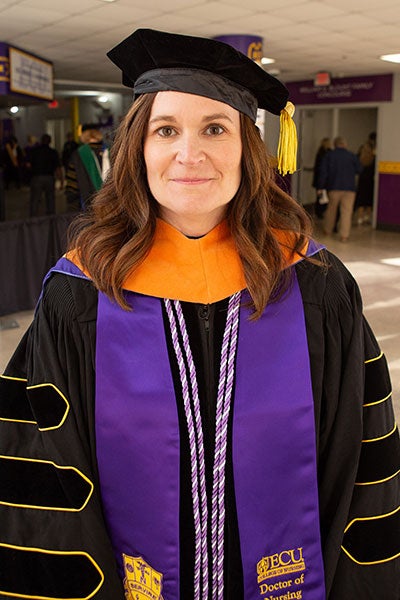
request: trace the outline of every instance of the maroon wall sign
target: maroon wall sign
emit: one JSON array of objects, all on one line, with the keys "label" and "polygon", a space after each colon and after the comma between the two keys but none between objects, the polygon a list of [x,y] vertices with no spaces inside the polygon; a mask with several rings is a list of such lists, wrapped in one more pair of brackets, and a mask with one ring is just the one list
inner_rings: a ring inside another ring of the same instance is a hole
[{"label": "maroon wall sign", "polygon": [[296,105],[300,105],[305,104],[310,105],[317,104],[363,102],[383,102],[392,100],[393,74],[372,76],[332,79],[330,85],[321,87],[315,86],[312,80],[308,81],[294,82],[285,84],[289,91],[291,101]]}]

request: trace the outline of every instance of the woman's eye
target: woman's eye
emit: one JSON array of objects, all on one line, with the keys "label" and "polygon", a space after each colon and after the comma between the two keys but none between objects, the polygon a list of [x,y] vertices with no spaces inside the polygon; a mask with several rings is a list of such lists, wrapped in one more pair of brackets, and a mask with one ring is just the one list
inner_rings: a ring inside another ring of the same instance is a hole
[{"label": "woman's eye", "polygon": [[162,137],[170,137],[175,134],[175,131],[172,127],[168,126],[163,126],[157,130],[157,133]]},{"label": "woman's eye", "polygon": [[207,128],[206,133],[213,136],[221,135],[225,131],[223,127],[219,125],[211,125]]}]

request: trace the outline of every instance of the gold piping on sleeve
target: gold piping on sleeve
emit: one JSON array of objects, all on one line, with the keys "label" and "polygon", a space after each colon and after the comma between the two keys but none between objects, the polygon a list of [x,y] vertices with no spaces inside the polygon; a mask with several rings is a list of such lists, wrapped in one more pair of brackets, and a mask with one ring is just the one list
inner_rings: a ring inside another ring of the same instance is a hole
[{"label": "gold piping on sleeve", "polygon": [[[12,422],[19,423],[32,424],[37,425],[36,421],[25,420],[17,419],[11,419],[0,417],[0,421],[5,422]],[[4,375],[0,375],[0,379],[1,378],[14,381],[25,382],[27,383],[27,379],[8,376]]]},{"label": "gold piping on sleeve", "polygon": [[376,485],[384,483],[390,480],[395,478],[396,476],[400,474],[400,468],[399,470],[394,473],[394,474],[387,477],[381,480],[374,481],[370,482],[363,482],[361,483],[355,482],[355,484],[353,485],[360,486]]},{"label": "gold piping on sleeve", "polygon": [[59,465],[52,461],[51,461],[21,457],[17,457],[2,455],[0,455],[0,459],[6,459],[20,461],[49,464],[52,465],[57,469],[66,470],[73,470],[85,481],[89,484],[90,490],[85,501],[81,507],[77,508],[70,508],[46,506],[39,506],[27,504],[20,504],[7,502],[0,500],[0,505],[10,506],[20,508],[24,508],[40,510],[48,510],[68,512],[80,512],[87,506],[94,489],[94,485],[91,480],[75,467],[71,466],[65,466]]},{"label": "gold piping on sleeve", "polygon": [[104,583],[104,575],[98,564],[96,562],[88,553],[81,551],[53,551],[41,548],[17,546],[15,545],[0,543],[0,547],[8,548],[12,549],[46,554],[67,556],[72,555],[77,556],[83,556],[89,559],[92,564],[100,575],[100,582],[96,588],[88,596],[82,597],[63,599],[59,597],[56,598],[47,596],[28,595],[24,594],[12,593],[0,590],[0,595],[5,595],[13,597],[34,600],[88,600],[96,594]]},{"label": "gold piping on sleeve", "polygon": [[365,363],[366,364],[376,361],[383,357],[384,354],[382,350],[381,353],[377,356],[371,359],[366,360]]},{"label": "gold piping on sleeve", "polygon": [[23,382],[27,382],[27,379],[25,378],[21,378],[9,376],[2,374],[1,373],[0,378],[2,378],[10,380]]},{"label": "gold piping on sleeve", "polygon": [[[400,506],[387,514],[380,515],[369,517],[362,517],[353,519],[346,527],[344,531],[345,534],[355,522],[360,521],[368,521],[382,519],[393,515],[400,511]],[[342,544],[341,548],[350,559],[357,564],[366,566],[368,565],[381,564],[395,559],[400,556],[400,552],[399,552],[392,556],[379,561],[361,562],[356,560]]]},{"label": "gold piping on sleeve", "polygon": [[[362,405],[365,407],[372,406],[383,402],[389,399],[392,393],[392,389],[389,394],[384,398],[375,402],[370,403]],[[383,351],[381,351],[381,353],[377,356],[371,359],[365,361],[365,364],[368,364],[376,361],[382,358],[384,355]]]},{"label": "gold piping on sleeve", "polygon": [[348,557],[355,563],[362,566],[368,566],[372,565],[381,564],[394,560],[399,557],[400,557],[400,552],[395,555],[392,556],[382,560],[366,562],[362,562],[358,561],[348,552],[344,546],[341,546],[341,548]]},{"label": "gold piping on sleeve", "polygon": [[369,521],[383,519],[387,517],[389,517],[395,514],[400,511],[400,506],[399,506],[392,511],[384,514],[367,517],[357,517],[352,520],[346,527],[344,531],[345,534],[349,529],[355,522],[362,521]]},{"label": "gold piping on sleeve", "polygon": [[14,419],[9,419],[1,417],[0,416],[0,421],[5,422],[21,423],[26,424],[30,424],[37,425],[37,422],[35,421],[22,420]]},{"label": "gold piping on sleeve", "polygon": [[27,390],[31,390],[43,387],[51,386],[60,396],[64,401],[66,405],[66,409],[60,423],[54,426],[42,428],[39,427],[38,430],[43,432],[48,431],[54,430],[60,428],[64,423],[66,419],[70,409],[70,405],[68,401],[61,391],[52,383],[43,383],[34,385],[31,386],[27,386]]},{"label": "gold piping on sleeve", "polygon": [[381,403],[385,402],[390,398],[392,394],[392,389],[389,394],[384,398],[374,402],[364,404],[363,407],[368,407],[380,404]]},{"label": "gold piping on sleeve", "polygon": [[393,429],[388,433],[382,436],[376,438],[366,439],[362,440],[362,443],[369,443],[379,441],[385,439],[389,437],[396,431],[397,427],[397,423],[395,422]]}]

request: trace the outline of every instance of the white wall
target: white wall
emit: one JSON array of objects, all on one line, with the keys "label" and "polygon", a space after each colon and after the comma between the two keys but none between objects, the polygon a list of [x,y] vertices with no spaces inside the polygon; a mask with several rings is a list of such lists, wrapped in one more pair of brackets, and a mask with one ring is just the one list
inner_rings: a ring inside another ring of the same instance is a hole
[{"label": "white wall", "polygon": [[339,109],[338,124],[338,130],[337,135],[344,137],[348,143],[348,149],[357,154],[360,147],[365,141],[370,133],[376,131],[377,127],[377,107],[360,106],[353,108]]}]

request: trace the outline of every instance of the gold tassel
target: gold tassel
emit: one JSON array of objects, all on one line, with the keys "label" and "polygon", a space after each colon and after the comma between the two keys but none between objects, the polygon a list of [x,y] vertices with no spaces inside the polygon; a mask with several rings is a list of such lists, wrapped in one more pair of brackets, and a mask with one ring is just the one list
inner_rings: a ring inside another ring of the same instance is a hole
[{"label": "gold tassel", "polygon": [[296,127],[292,117],[293,117],[295,111],[295,107],[292,102],[288,102],[280,114],[280,134],[278,148],[278,170],[282,175],[291,174],[296,171],[297,139]]}]

